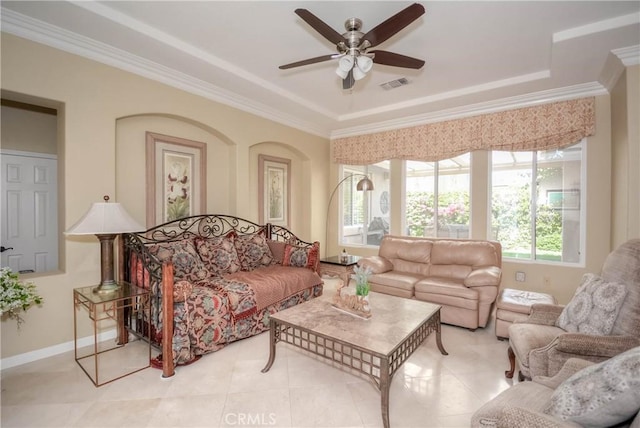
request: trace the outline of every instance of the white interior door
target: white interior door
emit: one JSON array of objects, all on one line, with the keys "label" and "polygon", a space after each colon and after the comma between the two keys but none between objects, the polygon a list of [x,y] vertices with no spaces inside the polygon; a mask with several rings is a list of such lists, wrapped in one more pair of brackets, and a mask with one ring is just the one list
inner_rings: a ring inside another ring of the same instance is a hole
[{"label": "white interior door", "polygon": [[0,242],[3,250],[0,254],[0,267],[8,266],[15,272],[44,272],[58,269],[58,231],[57,208],[57,159],[55,155],[10,151],[2,151],[0,155],[2,172],[0,210],[1,219]]}]

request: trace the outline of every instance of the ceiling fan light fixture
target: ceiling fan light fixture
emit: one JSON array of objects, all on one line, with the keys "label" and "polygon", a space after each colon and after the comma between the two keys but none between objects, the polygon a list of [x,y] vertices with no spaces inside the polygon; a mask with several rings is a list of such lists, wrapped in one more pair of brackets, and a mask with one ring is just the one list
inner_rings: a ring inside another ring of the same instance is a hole
[{"label": "ceiling fan light fixture", "polygon": [[351,55],[346,55],[339,59],[338,66],[336,72],[342,79],[346,78],[349,72],[354,66],[354,59]]},{"label": "ceiling fan light fixture", "polygon": [[353,68],[353,79],[357,81],[363,79],[365,76],[366,78],[366,73],[362,71],[359,67],[357,67],[357,66]]},{"label": "ceiling fan light fixture", "polygon": [[362,55],[361,55],[356,58],[357,67],[364,73],[366,73],[370,71],[373,65],[373,61],[370,57]]},{"label": "ceiling fan light fixture", "polygon": [[360,80],[365,77],[367,72],[371,70],[373,63],[372,59],[363,55],[359,55],[361,56],[356,57],[356,65],[353,69],[353,74],[355,81]]}]

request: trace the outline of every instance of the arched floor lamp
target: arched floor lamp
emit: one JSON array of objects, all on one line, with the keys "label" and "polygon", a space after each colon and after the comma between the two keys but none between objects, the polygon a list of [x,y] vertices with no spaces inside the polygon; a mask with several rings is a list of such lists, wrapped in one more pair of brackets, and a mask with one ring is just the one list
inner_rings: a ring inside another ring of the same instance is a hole
[{"label": "arched floor lamp", "polygon": [[327,210],[326,221],[325,225],[326,229],[325,244],[325,256],[327,256],[328,245],[329,225],[329,217],[331,204],[336,192],[343,183],[349,179],[355,177],[359,176],[364,177],[356,184],[356,191],[370,191],[374,190],[373,182],[369,179],[367,175],[363,174],[353,174],[344,178],[336,185],[331,194],[328,205]]}]

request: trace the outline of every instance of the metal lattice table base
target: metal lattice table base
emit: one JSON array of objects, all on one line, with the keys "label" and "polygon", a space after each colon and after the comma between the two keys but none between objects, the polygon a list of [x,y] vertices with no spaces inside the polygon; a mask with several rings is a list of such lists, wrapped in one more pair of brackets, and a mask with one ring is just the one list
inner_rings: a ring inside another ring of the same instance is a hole
[{"label": "metal lattice table base", "polygon": [[392,377],[401,366],[432,332],[436,332],[436,341],[438,348],[443,355],[448,355],[442,344],[441,340],[440,309],[422,323],[395,346],[392,351],[387,354],[376,352],[294,324],[271,317],[270,322],[270,355],[267,363],[261,372],[266,373],[274,363],[276,355],[276,344],[280,342],[287,343],[346,367],[368,377],[381,393],[381,408],[384,427],[389,428],[389,390]]}]

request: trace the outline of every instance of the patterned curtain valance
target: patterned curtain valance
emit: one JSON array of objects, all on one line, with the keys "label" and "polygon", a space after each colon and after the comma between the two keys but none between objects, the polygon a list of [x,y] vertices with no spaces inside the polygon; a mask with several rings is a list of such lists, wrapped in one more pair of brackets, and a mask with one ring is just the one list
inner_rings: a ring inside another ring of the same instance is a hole
[{"label": "patterned curtain valance", "polygon": [[531,151],[559,148],[570,145],[595,133],[595,98],[591,97],[536,106],[399,129],[372,134],[362,135],[332,140],[334,163],[354,165],[366,165],[390,159],[433,161],[446,159],[475,150]]}]

